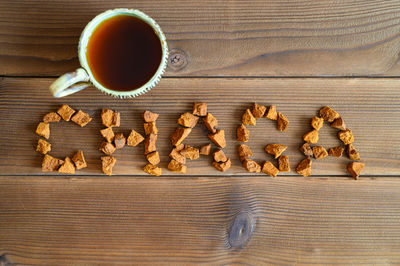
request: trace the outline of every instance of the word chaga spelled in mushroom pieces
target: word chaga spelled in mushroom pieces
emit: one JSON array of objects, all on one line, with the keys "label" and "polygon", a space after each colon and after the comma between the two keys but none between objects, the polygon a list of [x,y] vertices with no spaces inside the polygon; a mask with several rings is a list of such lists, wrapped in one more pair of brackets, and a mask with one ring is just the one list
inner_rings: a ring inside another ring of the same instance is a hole
[{"label": "word chaga spelled in mushroom pieces", "polygon": [[[178,126],[171,137],[172,149],[169,155],[171,160],[167,167],[172,171],[180,173],[186,173],[186,168],[187,159],[192,160],[198,159],[201,155],[208,156],[212,154],[213,160],[212,165],[218,170],[223,172],[229,169],[232,163],[222,149],[226,147],[225,131],[219,128],[218,121],[215,116],[208,112],[207,103],[194,103],[192,113],[188,112],[183,113],[178,119]],[[319,160],[329,156],[341,158],[345,150],[349,159],[355,161],[350,163],[347,168],[350,174],[355,178],[359,176],[365,164],[359,161],[361,157],[354,144],[355,140],[352,130],[348,128],[342,116],[329,106],[324,106],[319,110],[318,115],[312,117],[310,121],[311,130],[303,136],[304,142],[299,150],[307,157],[297,165],[296,172],[304,176],[310,176],[312,160]],[[105,128],[101,129],[100,133],[105,140],[101,144],[99,149],[109,156],[102,156],[103,172],[111,176],[116,160],[112,155],[117,149],[121,149],[126,146],[136,146],[143,141],[145,150],[145,157],[149,163],[143,169],[147,174],[160,175],[162,171],[157,165],[160,161],[160,155],[157,150],[156,143],[158,136],[158,129],[156,124],[159,114],[149,111],[143,112],[145,138],[133,129],[126,138],[123,133],[113,131],[120,126],[120,113],[111,109],[103,108],[101,114],[101,119]],[[287,147],[281,144],[268,144],[265,148],[266,152],[273,155],[279,164],[277,168],[272,162],[265,162],[262,166],[250,158],[253,154],[247,145],[242,144],[238,148],[239,158],[244,168],[250,172],[264,172],[274,177],[280,172],[290,172],[289,156],[283,154]],[[252,107],[246,109],[242,116],[241,122],[236,129],[236,140],[242,142],[248,142],[250,138],[250,131],[245,125],[256,125],[257,119],[266,118],[276,121],[278,131],[284,131],[288,129],[289,121],[285,115],[277,111],[276,105],[266,106],[254,103]],[[55,158],[48,154],[52,150],[50,142],[43,139],[39,139],[35,150],[44,155],[42,166],[42,171],[56,171],[66,174],[73,174],[77,170],[87,167],[83,153],[80,149],[71,159],[67,155],[64,160]],[[61,121],[71,121],[83,127],[93,120],[89,114],[81,110],[76,111],[64,103],[56,112],[49,112],[43,116],[43,121],[39,123],[36,129],[36,134],[48,140],[50,136],[50,124],[57,124]],[[338,130],[337,135],[343,146],[332,147],[328,149],[317,144],[320,136],[319,131],[323,128],[324,122],[329,123],[330,127]],[[208,136],[211,143],[201,146],[191,146],[183,143],[197,124],[204,125],[209,132]],[[211,151],[214,144],[218,149]]]}]

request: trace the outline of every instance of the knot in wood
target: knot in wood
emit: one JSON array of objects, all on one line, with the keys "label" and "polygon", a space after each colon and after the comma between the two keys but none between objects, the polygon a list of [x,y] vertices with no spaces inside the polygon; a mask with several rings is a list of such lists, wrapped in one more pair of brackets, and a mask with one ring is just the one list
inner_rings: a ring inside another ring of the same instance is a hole
[{"label": "knot in wood", "polygon": [[12,265],[10,261],[8,259],[5,254],[1,254],[3,255],[0,255],[0,266],[8,266]]},{"label": "knot in wood", "polygon": [[234,219],[229,231],[229,238],[228,240],[231,247],[242,247],[246,246],[251,237],[254,230],[255,225],[255,221],[252,214],[247,212],[241,212]]},{"label": "knot in wood", "polygon": [[177,71],[182,69],[186,66],[188,62],[187,60],[187,56],[183,50],[174,48],[170,52],[170,54],[168,60],[168,65],[172,70]]}]

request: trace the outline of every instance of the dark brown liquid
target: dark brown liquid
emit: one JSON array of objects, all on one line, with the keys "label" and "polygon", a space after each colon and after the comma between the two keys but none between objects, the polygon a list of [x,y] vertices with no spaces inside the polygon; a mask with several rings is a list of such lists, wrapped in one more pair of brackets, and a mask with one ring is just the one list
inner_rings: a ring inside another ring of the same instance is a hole
[{"label": "dark brown liquid", "polygon": [[86,53],[88,64],[96,80],[105,87],[112,90],[121,91],[128,91],[136,89],[140,87],[150,80],[157,70],[161,62],[162,54],[161,42],[157,35],[151,26],[136,17],[127,15],[119,15],[110,18],[100,23],[93,32],[89,40]]}]

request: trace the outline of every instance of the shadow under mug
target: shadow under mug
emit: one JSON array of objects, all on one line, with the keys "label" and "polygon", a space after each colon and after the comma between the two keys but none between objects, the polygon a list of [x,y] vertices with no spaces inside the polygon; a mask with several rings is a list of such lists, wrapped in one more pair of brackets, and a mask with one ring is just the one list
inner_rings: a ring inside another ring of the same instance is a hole
[{"label": "shadow under mug", "polygon": [[[139,10],[129,9],[112,9],[98,15],[87,24],[80,37],[78,48],[78,54],[81,67],[74,71],[65,74],[61,76],[51,84],[49,88],[54,97],[63,97],[74,93],[84,89],[89,86],[94,85],[96,88],[105,93],[117,97],[124,98],[135,97],[148,91],[155,86],[159,81],[164,72],[167,65],[168,53],[168,49],[165,36],[160,27],[154,20]],[[142,86],[130,91],[117,91],[106,88],[99,82],[95,78],[88,64],[86,56],[86,52],[89,40],[93,32],[99,24],[105,20],[118,15],[129,15],[140,19],[152,27],[160,41],[162,50],[162,56],[160,64],[154,75]]]}]

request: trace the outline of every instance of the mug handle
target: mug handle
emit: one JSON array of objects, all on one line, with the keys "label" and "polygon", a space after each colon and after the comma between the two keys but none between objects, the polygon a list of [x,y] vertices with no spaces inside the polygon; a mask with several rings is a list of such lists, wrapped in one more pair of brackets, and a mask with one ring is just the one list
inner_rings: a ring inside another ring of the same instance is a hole
[{"label": "mug handle", "polygon": [[67,73],[61,76],[51,84],[49,88],[54,97],[58,98],[66,96],[82,90],[89,86],[90,86],[89,80],[89,76],[83,68],[79,68],[73,72]]}]

